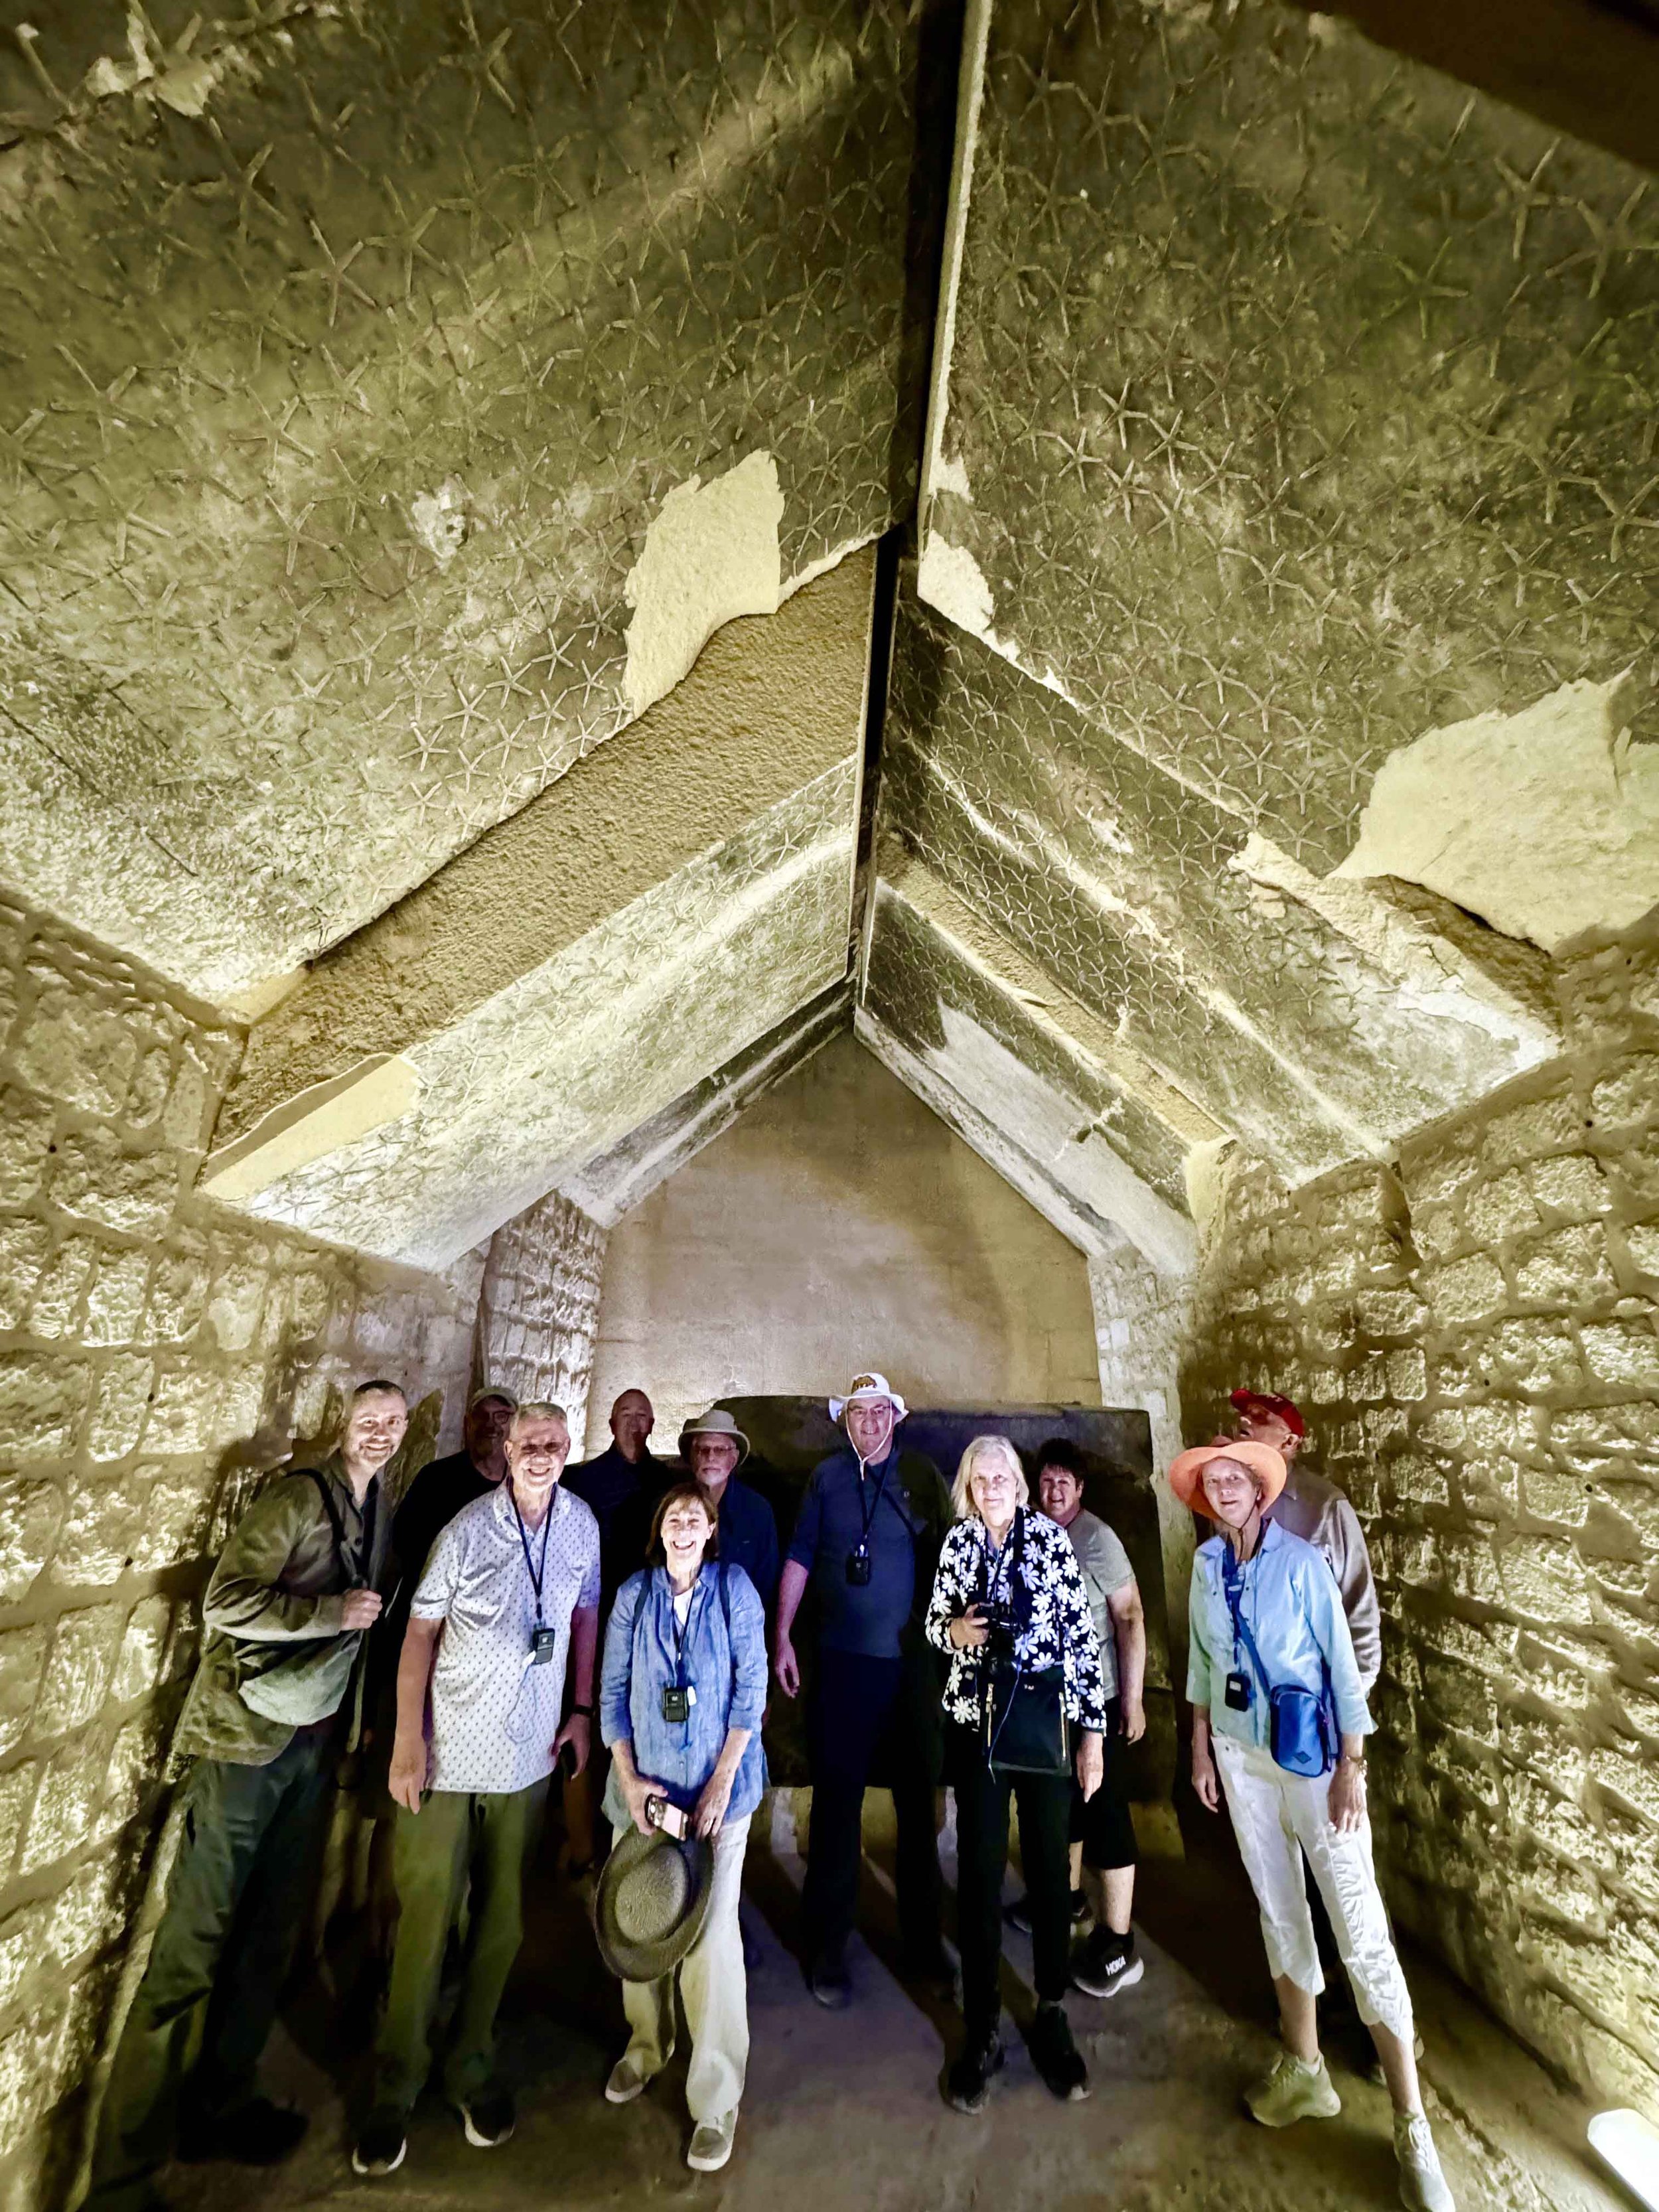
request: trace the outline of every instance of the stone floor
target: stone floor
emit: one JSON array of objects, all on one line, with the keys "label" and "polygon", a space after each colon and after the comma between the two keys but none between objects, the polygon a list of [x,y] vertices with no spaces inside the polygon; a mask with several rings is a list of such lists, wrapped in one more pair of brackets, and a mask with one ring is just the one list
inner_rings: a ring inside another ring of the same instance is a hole
[{"label": "stone floor", "polygon": [[[622,2040],[620,2010],[570,1887],[553,1869],[548,1869],[504,2023],[503,2060],[521,2100],[517,2136],[497,2153],[474,2152],[435,2096],[418,2110],[404,2168],[376,2183],[350,2174],[339,2081],[356,2068],[362,2038],[338,2036],[319,1997],[295,2006],[272,2057],[276,2084],[317,2115],[301,2154],[276,2174],[202,2167],[170,2177],[181,2212],[295,2212],[320,2205],[399,2212],[466,2212],[483,2204],[589,2212],[638,2203],[720,2206],[730,2212],[905,2212],[934,2206],[1013,2212],[1360,2212],[1397,2203],[1385,2097],[1352,2071],[1359,2047],[1332,2039],[1328,2048],[1346,2109],[1338,2119],[1269,2135],[1241,2114],[1240,2087],[1271,2056],[1268,1987],[1258,1933],[1239,1871],[1221,1854],[1149,1863],[1141,1880],[1145,1981],[1106,2007],[1074,1994],[1070,2009],[1091,2063],[1093,2097],[1083,2106],[1059,2106],[1044,2092],[1017,2036],[988,2114],[968,2120],[944,2106],[938,2087],[953,2019],[919,2005],[895,1979],[891,1890],[879,1863],[868,1864],[865,1917],[872,1943],[855,1953],[856,2008],[830,2016],[809,2002],[787,1942],[800,1867],[790,1852],[751,1851],[744,1918],[751,1950],[752,2063],[736,2154],[721,2176],[689,2173],[680,2063],[632,2107],[606,2106],[599,2088]],[[1628,2201],[1598,2178],[1583,2146],[1586,2112],[1431,1966],[1412,1959],[1436,2129],[1461,2212],[1618,2212]],[[1030,1948],[1009,1936],[1007,2002],[1016,2016],[1029,2009]]]}]

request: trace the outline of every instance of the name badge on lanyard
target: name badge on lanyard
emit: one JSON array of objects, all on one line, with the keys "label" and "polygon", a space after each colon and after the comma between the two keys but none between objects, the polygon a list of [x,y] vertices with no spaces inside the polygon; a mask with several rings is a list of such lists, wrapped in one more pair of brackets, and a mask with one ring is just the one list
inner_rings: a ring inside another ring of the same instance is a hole
[{"label": "name badge on lanyard", "polygon": [[523,1663],[525,1668],[552,1662],[559,1643],[558,1631],[543,1621],[543,1594],[554,1501],[550,1499],[543,1522],[539,1562],[533,1559],[530,1542],[514,1495],[509,1487],[508,1492],[526,1568],[534,1594],[535,1623]]}]

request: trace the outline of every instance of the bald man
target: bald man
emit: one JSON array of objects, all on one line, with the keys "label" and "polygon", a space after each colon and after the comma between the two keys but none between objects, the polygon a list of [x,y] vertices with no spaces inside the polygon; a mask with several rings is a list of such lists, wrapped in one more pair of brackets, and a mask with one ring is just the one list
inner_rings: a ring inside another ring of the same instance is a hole
[{"label": "bald man", "polygon": [[[601,1648],[611,1607],[621,1584],[644,1565],[653,1511],[669,1480],[669,1470],[647,1449],[655,1419],[652,1402],[642,1389],[629,1388],[616,1398],[608,1418],[612,1442],[605,1451],[568,1473],[562,1487],[589,1506],[599,1523],[601,1554],[601,1600],[599,1631]],[[579,1875],[609,1849],[609,1829],[599,1810],[609,1766],[608,1754],[596,1740],[587,1768],[565,1781],[563,1790],[569,1871]]]}]

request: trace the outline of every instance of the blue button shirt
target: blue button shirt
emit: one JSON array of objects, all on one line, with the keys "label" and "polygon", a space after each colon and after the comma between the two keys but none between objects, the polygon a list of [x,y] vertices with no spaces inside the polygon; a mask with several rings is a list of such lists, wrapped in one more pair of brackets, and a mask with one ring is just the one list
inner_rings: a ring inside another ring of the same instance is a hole
[{"label": "blue button shirt", "polygon": [[[848,1447],[820,1462],[808,1482],[787,1556],[809,1570],[820,1608],[820,1647],[871,1657],[896,1658],[915,1601],[915,1546],[921,1529],[914,1522],[898,1472],[898,1451],[894,1445],[884,1462],[866,1468],[860,1483],[859,1458]],[[864,1512],[872,1516],[868,1535],[872,1574],[868,1583],[856,1587],[847,1581],[846,1561],[864,1539]]]},{"label": "blue button shirt", "polygon": [[[635,1768],[678,1806],[690,1809],[713,1771],[730,1728],[752,1731],[738,1766],[725,1819],[733,1821],[754,1811],[766,1786],[767,1772],[760,1732],[769,1683],[763,1612],[758,1595],[740,1567],[726,1566],[723,1603],[720,1569],[711,1562],[700,1571],[679,1645],[672,1583],[665,1567],[635,1573],[618,1591],[605,1636],[599,1708],[600,1733],[606,1747],[631,1740]],[[678,1684],[696,1689],[696,1698],[683,1724],[663,1718],[663,1687]],[[614,1765],[605,1791],[605,1809],[614,1827],[625,1828],[631,1820]]]},{"label": "blue button shirt", "polygon": [[[1318,1695],[1327,1666],[1342,1734],[1366,1734],[1373,1729],[1338,1583],[1323,1554],[1270,1520],[1264,1523],[1257,1553],[1243,1567],[1240,1604],[1271,1686],[1297,1685]],[[1268,1698],[1242,1643],[1236,1658],[1232,1617],[1224,1582],[1228,1546],[1219,1534],[1201,1544],[1194,1558],[1189,1601],[1189,1656],[1187,1696],[1194,1706],[1207,1707],[1212,1731],[1268,1749]],[[1242,1713],[1226,1705],[1224,1693],[1226,1676],[1237,1668],[1253,1683],[1249,1707]]]}]

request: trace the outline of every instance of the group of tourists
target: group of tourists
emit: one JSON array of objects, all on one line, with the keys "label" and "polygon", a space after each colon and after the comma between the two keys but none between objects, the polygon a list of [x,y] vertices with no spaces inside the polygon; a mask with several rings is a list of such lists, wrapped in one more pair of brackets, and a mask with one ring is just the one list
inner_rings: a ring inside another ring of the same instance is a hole
[{"label": "group of tourists", "polygon": [[[204,1593],[203,1652],[177,1741],[191,1762],[166,1905],[114,2058],[99,2124],[89,2201],[100,2212],[156,2212],[167,2156],[274,2164],[294,2150],[307,2123],[256,2088],[342,1753],[380,1747],[397,1917],[350,2162],[360,2175],[388,2174],[406,2158],[408,2115],[434,2069],[470,2143],[488,2149],[513,2135],[515,2104],[495,2064],[495,2014],[522,1939],[527,1882],[554,1778],[562,1784],[570,1871],[592,1876],[596,1940],[620,1984],[629,2038],[603,2087],[614,2105],[637,2099],[669,2062],[680,2008],[690,2033],[688,2165],[711,2172],[731,2157],[750,2051],[740,1894],[750,1824],[769,1782],[761,1734],[770,1687],[804,1703],[812,1796],[800,1929],[806,1989],[827,2009],[848,2007],[866,1788],[893,1791],[901,1977],[945,1994],[958,1986],[943,1932],[937,1789],[954,1792],[962,2041],[943,2078],[948,2103],[979,2113],[1004,2063],[1000,1972],[1006,1924],[1030,1933],[1036,2006],[1026,2034],[1036,2070],[1057,2099],[1086,2098],[1090,2076],[1064,2007],[1069,1989],[1111,2000],[1143,1977],[1131,1921],[1137,1854],[1124,1762],[1145,1729],[1146,1625],[1136,1577],[1119,1536],[1085,1505],[1085,1461],[1064,1437],[1042,1445],[1030,1474],[1006,1437],[975,1437],[947,1484],[930,1457],[900,1443],[903,1397],[873,1371],[829,1403],[844,1441],[812,1471],[786,1547],[767,1498],[738,1477],[750,1443],[724,1408],[686,1424],[678,1468],[653,1457],[650,1400],[629,1389],[611,1407],[610,1448],[566,1474],[571,1437],[562,1409],[485,1386],[467,1407],[463,1451],[421,1470],[399,1501],[381,1493],[409,1419],[402,1390],[380,1379],[356,1388],[333,1455],[270,1482],[234,1528]],[[1363,1753],[1380,1652],[1376,1599],[1359,1522],[1341,1493],[1297,1462],[1304,1427],[1289,1400],[1238,1391],[1237,1434],[1182,1453],[1167,1473],[1175,1496],[1216,1526],[1196,1552],[1189,1604],[1193,1785],[1211,1812],[1224,1796],[1260,1911],[1285,2047],[1245,2103],[1269,2127],[1340,2109],[1316,2039],[1321,1969],[1309,1873],[1394,2100],[1401,2199],[1413,2212],[1452,2212],[1419,2092],[1412,2008],[1372,1866]],[[1014,1811],[1025,1894],[1004,1911],[1003,1888]],[[447,1960],[460,1986],[440,2027]]]}]

